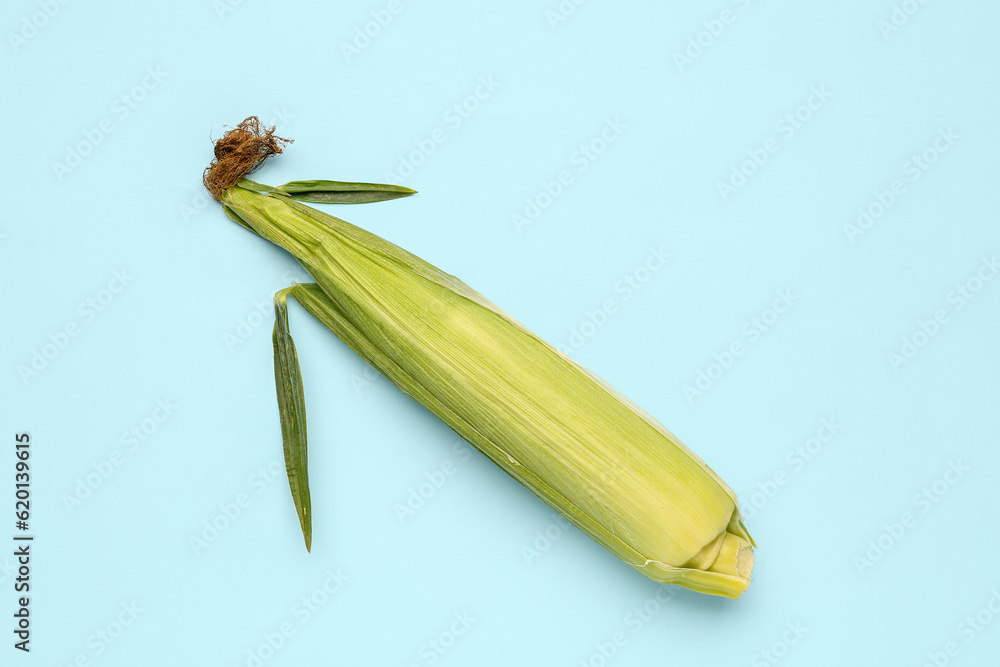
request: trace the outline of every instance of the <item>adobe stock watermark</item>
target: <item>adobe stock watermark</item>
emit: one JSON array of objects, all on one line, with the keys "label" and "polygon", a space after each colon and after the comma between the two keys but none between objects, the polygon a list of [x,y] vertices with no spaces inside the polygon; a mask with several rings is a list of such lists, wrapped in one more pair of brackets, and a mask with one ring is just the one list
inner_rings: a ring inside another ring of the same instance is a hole
[{"label": "adobe stock watermark", "polygon": [[545,18],[550,28],[554,32],[561,25],[567,22],[587,0],[560,0],[557,5],[545,10]]},{"label": "adobe stock watermark", "polygon": [[102,288],[79,303],[76,309],[76,317],[69,320],[55,331],[48,334],[46,342],[32,349],[28,361],[18,365],[17,372],[24,386],[27,386],[52,364],[84,330],[92,322],[111,305],[134,279],[127,269],[113,270],[111,277]]},{"label": "adobe stock watermark", "polygon": [[213,4],[213,8],[220,22],[224,21],[228,15],[234,12],[239,7],[244,4],[245,0],[214,0]]},{"label": "adobe stock watermark", "polygon": [[[187,224],[206,210],[217,206],[217,211],[222,212],[221,207],[212,198],[205,187],[200,183],[193,189],[184,189],[185,200],[178,204],[178,213],[182,221]],[[270,116],[266,125],[282,128],[278,133],[284,137],[284,129],[291,124],[295,117],[285,108],[273,108]]]},{"label": "adobe stock watermark", "polygon": [[556,347],[566,355],[571,356],[582,349],[608,322],[616,314],[620,311],[621,306],[629,301],[651,280],[654,275],[666,266],[670,256],[662,246],[650,246],[647,251],[647,257],[634,269],[624,274],[613,286],[615,296],[604,299],[598,307],[592,310],[587,310],[584,319],[571,327],[565,343],[557,343]]},{"label": "adobe stock watermark", "polygon": [[331,567],[324,571],[324,580],[309,593],[303,596],[293,604],[289,612],[290,618],[283,621],[272,630],[262,634],[258,643],[246,651],[244,660],[237,664],[243,667],[261,667],[275,656],[277,652],[287,644],[288,640],[295,636],[298,628],[304,626],[336,596],[350,579],[340,568]]},{"label": "adobe stock watermark", "polygon": [[753,176],[778,153],[783,144],[787,144],[801,129],[813,119],[815,114],[825,106],[833,95],[824,85],[812,86],[802,103],[792,110],[786,113],[774,123],[775,134],[767,138],[757,146],[747,150],[745,159],[733,165],[727,179],[716,181],[716,189],[722,201],[727,202],[731,196],[747,185]]},{"label": "adobe stock watermark", "polygon": [[788,654],[791,647],[796,646],[808,630],[799,620],[786,622],[785,629],[782,633],[780,638],[771,643],[771,645],[752,656],[750,662],[751,667],[767,667],[776,664]]},{"label": "adobe stock watermark", "polygon": [[447,108],[441,115],[443,125],[436,127],[424,136],[413,141],[413,149],[398,157],[396,172],[386,171],[385,181],[391,183],[400,183],[413,176],[419,168],[426,164],[428,160],[450,137],[450,132],[455,132],[460,128],[479,111],[484,103],[489,100],[502,85],[493,75],[481,75],[473,90]]},{"label": "adobe stock watermark", "polygon": [[749,347],[755,343],[789,312],[799,299],[799,295],[789,288],[776,290],[775,297],[769,306],[765,307],[757,314],[745,321],[739,328],[740,336],[734,339],[719,352],[713,354],[713,360],[703,368],[698,368],[694,382],[683,385],[682,390],[689,404],[693,404],[696,398],[701,398],[724,376],[747,351]]},{"label": "adobe stock watermark", "polygon": [[715,44],[744,11],[750,8],[755,0],[733,0],[734,9],[727,8],[703,22],[700,30],[688,38],[684,48],[673,52],[672,57],[679,73],[683,73],[686,68],[692,65],[711,47]]},{"label": "adobe stock watermark", "polygon": [[19,22],[17,31],[8,32],[8,42],[14,54],[36,37],[60,13],[63,7],[69,4],[72,0],[37,0],[37,10],[23,16]]},{"label": "adobe stock watermark", "polygon": [[178,214],[184,223],[189,223],[196,217],[217,203],[203,186],[199,186],[194,189],[185,189],[186,195],[186,199],[178,204]]},{"label": "adobe stock watermark", "polygon": [[408,489],[405,499],[394,504],[393,509],[400,523],[404,524],[421,510],[460,469],[460,464],[470,459],[472,452],[471,447],[463,440],[459,440],[453,443],[451,450],[453,456],[446,459],[435,469],[425,473],[421,481]]},{"label": "adobe stock watermark", "polygon": [[92,470],[82,477],[77,477],[75,485],[71,493],[64,493],[61,498],[65,508],[70,515],[92,496],[95,491],[103,486],[131,456],[145,446],[147,442],[176,411],[179,406],[168,397],[154,399],[154,407],[150,413],[121,434],[120,439],[121,447],[113,450],[104,458],[91,464]]},{"label": "adobe stock watermark", "polygon": [[52,161],[52,169],[57,181],[61,183],[66,176],[81,166],[84,160],[115,131],[119,123],[127,119],[135,109],[147,99],[152,91],[156,90],[169,75],[159,65],[147,67],[144,75],[138,83],[115,99],[110,106],[110,115],[103,118],[93,127],[82,129],[82,139],[66,145],[64,159]]},{"label": "adobe stock watermark", "polygon": [[280,481],[284,478],[285,470],[283,463],[273,459],[268,465],[259,467],[248,478],[246,484],[247,488],[239,493],[230,501],[219,503],[217,512],[203,523],[199,532],[189,535],[188,543],[195,556],[201,556],[226,531],[241,517],[245,515],[247,509],[252,505],[254,497],[261,495],[276,482]]},{"label": "adobe stock watermark", "polygon": [[952,658],[958,657],[961,653],[962,646],[968,646],[983,632],[991,625],[992,621],[1000,615],[1000,590],[996,587],[990,591],[990,597],[979,609],[965,617],[956,627],[954,633],[956,638],[948,640],[939,650],[934,650],[926,652],[927,660],[922,667],[944,667],[950,663]]},{"label": "adobe stock watermark", "polygon": [[589,140],[581,143],[569,156],[568,164],[549,179],[543,179],[536,193],[526,198],[524,209],[511,215],[511,221],[519,235],[524,228],[536,223],[543,212],[547,209],[571,187],[577,182],[577,178],[584,173],[603,155],[607,152],[610,146],[618,141],[629,126],[618,117],[605,119],[602,129]]},{"label": "adobe stock watermark", "polygon": [[865,234],[879,221],[888,214],[890,210],[908,191],[909,184],[915,183],[947,152],[952,148],[960,136],[950,126],[937,128],[937,135],[928,146],[921,151],[912,155],[903,163],[900,176],[890,181],[884,189],[878,188],[874,190],[870,200],[857,208],[854,223],[845,223],[843,229],[848,241],[854,246],[856,239]]},{"label": "adobe stock watermark", "polygon": [[340,43],[340,49],[345,61],[349,64],[372,44],[394,21],[397,16],[404,10],[405,6],[411,3],[407,0],[404,4],[403,0],[390,0],[385,6],[370,12],[370,18],[354,28],[351,38]]},{"label": "adobe stock watermark", "polygon": [[7,555],[0,560],[0,585],[4,584],[13,574],[17,574],[18,567],[14,560]]},{"label": "adobe stock watermark", "polygon": [[888,18],[880,19],[877,23],[877,27],[882,36],[884,41],[888,41],[891,35],[897,32],[909,23],[910,19],[916,15],[930,0],[904,0],[894,4]]},{"label": "adobe stock watermark", "polygon": [[790,482],[792,478],[823,451],[843,429],[843,424],[835,417],[820,419],[820,424],[814,433],[802,443],[788,450],[784,458],[785,467],[778,469],[767,479],[757,484],[757,489],[749,494],[740,494],[740,498],[744,499],[741,509],[745,519],[750,520],[779,493],[782,488]]},{"label": "adobe stock watermark", "polygon": [[266,324],[269,325],[273,323],[274,304],[272,299],[259,299],[254,302],[252,309],[244,315],[239,317],[235,326],[223,335],[223,340],[227,349],[231,352],[235,352],[237,348],[250,339],[254,332]]},{"label": "adobe stock watermark", "polygon": [[622,620],[622,628],[611,633],[606,639],[594,643],[594,650],[587,656],[578,661],[578,667],[605,667],[618,655],[620,650],[628,644],[630,638],[641,632],[663,609],[673,598],[678,590],[673,586],[659,586],[654,594],[635,606],[625,614]]},{"label": "adobe stock watermark", "polygon": [[[270,330],[274,322],[274,304],[273,299],[258,299],[247,313],[238,318],[233,328],[223,334],[223,341],[229,352],[233,353],[263,327]],[[311,278],[300,268],[287,270],[282,276],[280,283],[284,285],[313,282]]]},{"label": "adobe stock watermark", "polygon": [[522,546],[520,550],[521,555],[527,565],[531,566],[533,562],[552,547],[554,542],[558,541],[566,531],[572,527],[569,521],[557,514],[552,514],[553,521],[544,528],[536,530],[530,543]]},{"label": "adobe stock watermark", "polygon": [[86,650],[78,652],[70,661],[66,663],[64,667],[90,667],[93,660],[105,654],[110,648],[119,643],[126,630],[134,625],[140,616],[146,611],[144,607],[140,607],[136,601],[132,600],[128,602],[123,601],[119,606],[119,610],[115,612],[111,620],[103,624],[88,636],[85,643]]},{"label": "adobe stock watermark", "polygon": [[863,577],[865,573],[886,556],[918,522],[920,518],[934,509],[971,470],[959,459],[951,459],[941,476],[914,494],[911,498],[912,510],[903,511],[895,520],[883,524],[883,531],[868,541],[866,549],[860,554],[854,557],[853,562],[859,575]]},{"label": "adobe stock watermark", "polygon": [[968,278],[955,284],[945,297],[947,305],[935,309],[928,319],[920,318],[916,329],[902,337],[900,346],[887,354],[887,360],[893,371],[899,373],[899,368],[912,362],[917,356],[941,331],[944,326],[952,322],[952,317],[968,305],[1000,271],[1000,267],[995,254],[990,257],[982,257],[979,266]]},{"label": "adobe stock watermark", "polygon": [[356,395],[361,395],[362,391],[366,388],[377,382],[384,381],[388,382],[388,380],[372,367],[366,363],[362,361],[362,370],[351,374],[349,380]]},{"label": "adobe stock watermark", "polygon": [[421,664],[429,666],[434,664],[446,654],[451,651],[459,640],[464,637],[477,620],[468,610],[452,613],[452,619],[442,631],[422,644],[416,652],[423,663],[410,663],[408,667],[417,667]]}]

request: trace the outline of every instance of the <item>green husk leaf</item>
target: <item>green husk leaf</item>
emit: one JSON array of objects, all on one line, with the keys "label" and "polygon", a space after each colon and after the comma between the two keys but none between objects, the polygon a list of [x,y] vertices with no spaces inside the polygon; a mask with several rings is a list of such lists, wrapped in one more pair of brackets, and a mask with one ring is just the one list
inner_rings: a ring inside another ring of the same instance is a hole
[{"label": "green husk leaf", "polygon": [[382,184],[320,180],[303,180],[290,182],[273,189],[280,193],[284,193],[299,201],[315,203],[338,204],[358,204],[390,200],[415,194],[415,190],[402,186]]},{"label": "green husk leaf", "polygon": [[275,295],[275,377],[289,483],[308,549],[311,542],[311,517],[308,488],[304,397],[297,355],[288,330],[286,298],[289,294],[370,364],[576,526],[629,565],[656,582],[677,584],[708,594],[738,597],[749,587],[753,564],[753,541],[744,527],[736,496],[711,468],[657,421],[603,381],[520,324],[462,281],[379,237],[302,203],[365,203],[414,194],[408,187],[325,181],[296,181],[274,188],[242,178],[288,143],[251,116],[216,143],[215,158],[202,179],[233,219],[291,253],[313,277],[315,284],[291,286]]},{"label": "green husk leaf", "polygon": [[[516,464],[504,445],[488,435],[450,407],[452,400],[432,390],[395,361],[378,342],[362,331],[349,313],[340,306],[316,283],[295,284],[288,292],[315,318],[406,394],[418,401],[508,473],[564,515],[575,525],[633,567],[652,579],[665,583],[676,583],[707,593],[735,597],[745,588],[752,562],[752,554],[738,538],[751,539],[739,525],[733,525],[702,555],[705,563],[692,563],[677,567],[649,559],[632,548],[630,544],[598,521],[572,498],[559,491],[532,467]],[[735,509],[732,519],[738,523],[740,514]],[[722,557],[716,558],[722,549],[729,549]],[[714,561],[711,571],[702,571]]]},{"label": "green husk leaf", "polygon": [[245,221],[232,209],[228,206],[223,205],[224,211],[228,217],[250,231],[256,233],[256,231]]},{"label": "green husk leaf", "polygon": [[302,530],[307,550],[311,550],[311,501],[309,492],[306,419],[303,383],[295,345],[288,328],[286,297],[295,286],[279,291],[275,296],[275,322],[273,334],[275,379],[282,435],[284,457],[289,485]]},{"label": "green husk leaf", "polygon": [[263,192],[268,193],[275,190],[272,186],[265,185],[244,177],[239,180],[236,185],[247,190],[258,192]]}]

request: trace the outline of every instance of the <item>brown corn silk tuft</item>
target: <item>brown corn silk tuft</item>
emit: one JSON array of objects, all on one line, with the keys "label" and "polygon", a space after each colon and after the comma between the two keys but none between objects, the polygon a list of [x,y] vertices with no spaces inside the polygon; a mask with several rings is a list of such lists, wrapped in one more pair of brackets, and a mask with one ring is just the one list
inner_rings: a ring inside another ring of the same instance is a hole
[{"label": "brown corn silk tuft", "polygon": [[283,152],[284,145],[294,141],[274,135],[275,127],[264,127],[256,116],[250,116],[226,133],[215,144],[214,152],[215,156],[203,174],[203,183],[217,201],[221,200],[222,191],[234,185],[246,175],[256,170],[269,157]]}]

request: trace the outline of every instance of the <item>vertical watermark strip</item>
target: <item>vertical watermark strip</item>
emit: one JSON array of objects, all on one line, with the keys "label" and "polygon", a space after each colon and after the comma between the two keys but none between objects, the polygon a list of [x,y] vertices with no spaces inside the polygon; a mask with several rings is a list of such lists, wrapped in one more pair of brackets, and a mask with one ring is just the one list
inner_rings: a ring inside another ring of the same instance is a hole
[{"label": "vertical watermark strip", "polygon": [[17,575],[14,581],[13,589],[16,595],[14,618],[14,648],[26,652],[30,652],[31,633],[31,560],[34,535],[26,534],[30,527],[31,513],[31,471],[30,467],[31,451],[31,438],[29,433],[22,432],[15,434],[14,512],[16,532],[13,537],[13,551],[17,564]]}]

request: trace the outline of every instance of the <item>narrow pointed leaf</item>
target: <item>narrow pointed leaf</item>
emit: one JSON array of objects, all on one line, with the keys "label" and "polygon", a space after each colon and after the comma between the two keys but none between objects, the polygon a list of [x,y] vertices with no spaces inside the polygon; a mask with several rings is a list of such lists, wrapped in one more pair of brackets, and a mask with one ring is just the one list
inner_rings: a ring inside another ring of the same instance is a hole
[{"label": "narrow pointed leaf", "polygon": [[415,190],[402,186],[381,184],[319,180],[291,181],[274,189],[279,192],[284,193],[299,201],[332,204],[358,204],[390,200],[415,194]]},{"label": "narrow pointed leaf", "polygon": [[270,192],[275,189],[271,186],[265,185],[244,177],[237,182],[237,186],[251,191],[260,192]]},{"label": "narrow pointed leaf", "polygon": [[302,379],[296,349],[288,328],[286,297],[291,288],[286,288],[275,295],[275,322],[273,334],[275,379],[282,435],[284,457],[289,485],[302,530],[307,550],[311,550],[311,502],[309,489],[305,403]]}]

